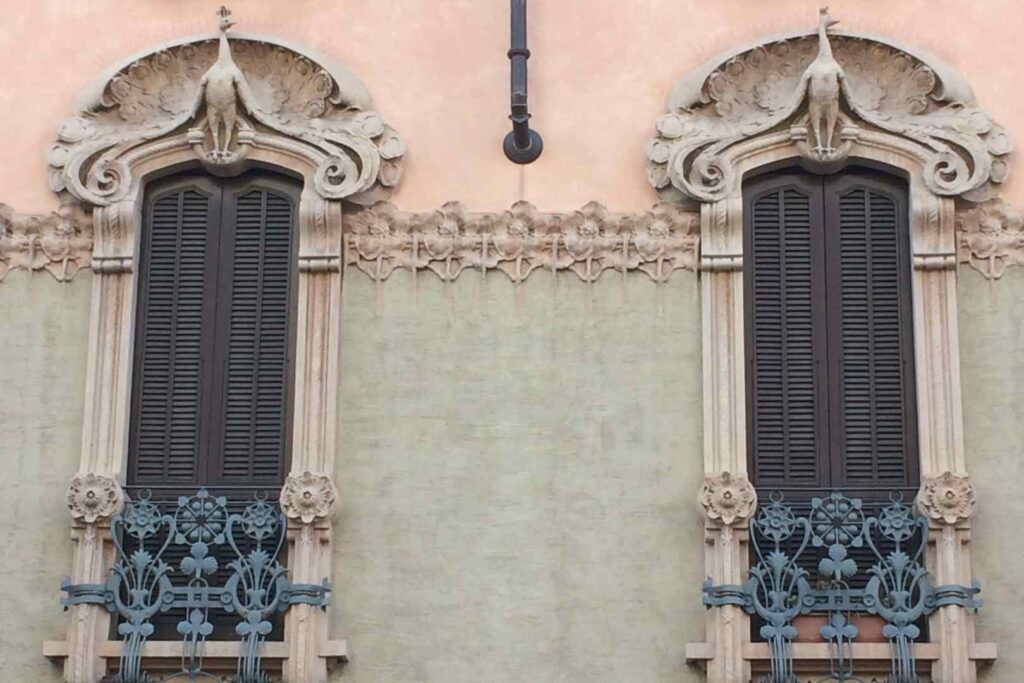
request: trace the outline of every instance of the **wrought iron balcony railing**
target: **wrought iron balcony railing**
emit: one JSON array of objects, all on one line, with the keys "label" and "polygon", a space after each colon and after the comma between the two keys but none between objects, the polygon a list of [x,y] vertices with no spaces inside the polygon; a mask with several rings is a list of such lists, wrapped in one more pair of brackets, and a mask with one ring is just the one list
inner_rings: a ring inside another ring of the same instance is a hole
[{"label": "wrought iron balcony railing", "polygon": [[111,536],[118,555],[105,584],[64,584],[64,606],[89,603],[104,605],[117,619],[117,631],[123,646],[115,683],[150,683],[155,680],[145,668],[143,659],[144,645],[167,625],[181,641],[181,669],[168,677],[179,680],[217,679],[206,668],[207,643],[225,631],[238,643],[235,683],[265,683],[270,680],[261,663],[261,653],[267,640],[279,635],[280,616],[292,605],[301,603],[325,607],[331,598],[329,584],[291,584],[281,558],[287,530],[285,515],[263,495],[237,505],[204,489],[168,503],[157,503],[144,492],[111,519]]},{"label": "wrought iron balcony railing", "polygon": [[860,634],[854,616],[871,615],[882,622],[881,635],[891,647],[889,683],[918,683],[914,645],[922,636],[924,619],[943,605],[957,605],[974,610],[980,607],[978,582],[969,587],[958,585],[932,586],[924,562],[930,524],[896,494],[888,503],[872,505],[860,499],[834,494],[810,500],[809,505],[787,504],[780,493],[773,495],[750,522],[751,566],[744,586],[714,585],[708,579],[703,588],[705,606],[738,605],[751,615],[756,632],[769,646],[770,672],[763,680],[767,683],[797,683],[791,646],[798,635],[797,618],[806,615],[822,615],[816,636],[829,644],[828,680],[843,681],[855,680],[852,646]]}]

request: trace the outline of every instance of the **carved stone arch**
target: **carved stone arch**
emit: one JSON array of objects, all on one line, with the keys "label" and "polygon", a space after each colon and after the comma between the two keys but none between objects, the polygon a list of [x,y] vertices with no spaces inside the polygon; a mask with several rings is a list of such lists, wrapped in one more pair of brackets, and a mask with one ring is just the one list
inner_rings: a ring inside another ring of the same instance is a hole
[{"label": "carved stone arch", "polygon": [[[774,38],[735,50],[697,68],[674,88],[648,149],[648,179],[665,200],[699,205],[704,403],[705,476],[747,482],[746,405],[743,263],[743,178],[755,170],[793,162],[814,173],[832,173],[855,161],[882,165],[906,175],[909,184],[914,332],[921,470],[925,486],[948,471],[966,479],[962,423],[956,292],[957,207],[971,207],[994,198],[1008,173],[1007,155],[1013,146],[1005,130],[978,107],[971,88],[960,75],[931,56],[874,36],[828,33],[833,21],[823,9],[817,31]],[[711,683],[751,679],[750,622],[739,605],[712,601],[708,614],[706,642],[689,646],[689,659],[705,662]],[[960,606],[947,605],[932,616],[933,681],[971,683],[982,647],[974,642],[973,616]],[[746,530],[742,525],[706,517],[706,566],[713,585],[740,586],[747,580]],[[969,585],[969,519],[942,528],[943,540],[931,549],[929,560],[935,584]]]},{"label": "carved stone arch", "polygon": [[[337,440],[337,405],[343,241],[342,215],[347,203],[370,204],[387,198],[400,179],[404,142],[373,107],[365,86],[350,72],[326,59],[266,38],[229,37],[230,13],[221,8],[219,35],[182,41],[152,50],[113,67],[81,94],[79,112],[64,122],[48,155],[51,189],[91,213],[93,225],[92,269],[94,273],[83,431],[79,479],[93,475],[119,485],[125,473],[133,348],[135,274],[146,182],[176,170],[200,167],[215,175],[233,176],[253,167],[271,167],[303,178],[299,209],[297,304],[291,474],[285,488],[291,490],[312,478],[331,489]],[[328,662],[346,659],[345,641],[329,641],[326,610],[305,603],[292,605],[287,613],[286,640],[271,658],[279,660],[286,681],[326,682]],[[107,672],[109,616],[100,604],[72,604],[66,642],[50,649],[65,658],[65,679],[74,683],[97,683]],[[294,516],[288,567],[293,584],[321,585],[331,578],[331,520],[324,505],[324,514]],[[106,520],[81,517],[75,524],[74,585],[105,583],[111,549],[96,528]],[[166,648],[178,662],[179,645]]]}]

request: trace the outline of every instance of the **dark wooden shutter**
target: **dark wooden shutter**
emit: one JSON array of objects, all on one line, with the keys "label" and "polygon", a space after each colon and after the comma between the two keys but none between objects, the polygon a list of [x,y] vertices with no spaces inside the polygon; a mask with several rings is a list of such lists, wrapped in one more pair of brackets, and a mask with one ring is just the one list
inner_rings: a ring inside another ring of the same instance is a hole
[{"label": "dark wooden shutter", "polygon": [[757,487],[792,491],[839,488],[865,495],[915,487],[918,477],[909,238],[905,184],[891,177],[867,171],[852,170],[826,178],[797,173],[768,174],[745,185],[745,280],[748,375],[748,439],[751,471]]},{"label": "dark wooden shutter", "polygon": [[171,495],[201,486],[267,489],[280,485],[287,470],[289,452],[295,280],[294,256],[298,187],[282,179],[252,176],[230,181],[202,178],[177,179],[156,184],[147,197],[140,268],[128,484],[163,491]]},{"label": "dark wooden shutter", "polygon": [[290,196],[266,187],[242,188],[227,202],[233,209],[233,240],[230,265],[225,270],[223,296],[229,303],[223,353],[226,365],[222,402],[223,436],[219,448],[221,453],[220,470],[215,475],[228,484],[279,484],[285,473],[289,436],[288,424],[291,354],[290,314],[293,289],[292,249],[296,207]]},{"label": "dark wooden shutter", "polygon": [[824,340],[820,304],[823,279],[820,234],[822,220],[820,183],[802,176],[775,176],[747,187],[746,263],[747,343],[752,352],[748,357],[748,408],[750,412],[748,435],[751,448],[754,479],[760,485],[780,487],[812,487],[821,485],[828,475],[819,456],[828,445],[821,429],[824,413],[824,381],[820,359]]},{"label": "dark wooden shutter", "polygon": [[200,465],[204,455],[200,433],[204,420],[204,386],[210,325],[212,281],[209,277],[209,261],[216,254],[214,235],[219,217],[218,189],[207,183],[177,183],[148,203],[141,247],[135,359],[133,384],[135,395],[132,425],[129,482],[154,487],[197,484],[203,476]]},{"label": "dark wooden shutter", "polygon": [[906,219],[905,191],[893,181],[851,173],[828,180],[826,191],[830,347],[833,382],[831,420],[833,459],[841,463],[841,477],[833,483],[853,489],[879,487],[896,488],[915,485],[917,468],[916,437],[909,240]]}]

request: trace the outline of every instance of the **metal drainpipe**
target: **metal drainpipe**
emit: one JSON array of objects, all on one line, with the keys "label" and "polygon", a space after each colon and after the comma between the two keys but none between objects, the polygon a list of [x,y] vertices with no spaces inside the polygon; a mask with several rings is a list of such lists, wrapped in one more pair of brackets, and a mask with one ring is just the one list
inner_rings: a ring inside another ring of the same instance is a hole
[{"label": "metal drainpipe", "polygon": [[505,137],[503,146],[504,152],[508,159],[517,164],[529,164],[539,157],[543,149],[543,142],[541,136],[529,127],[530,114],[528,108],[527,85],[527,61],[530,55],[527,45],[527,37],[526,0],[511,0],[511,49],[507,52],[511,65],[511,111],[510,118],[514,129]]}]

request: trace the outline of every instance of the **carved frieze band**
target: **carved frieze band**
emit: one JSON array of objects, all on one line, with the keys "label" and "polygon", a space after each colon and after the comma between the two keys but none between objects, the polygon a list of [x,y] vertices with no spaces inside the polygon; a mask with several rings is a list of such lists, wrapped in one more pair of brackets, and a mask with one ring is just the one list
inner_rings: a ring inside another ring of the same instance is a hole
[{"label": "carved frieze band", "polygon": [[665,282],[676,269],[695,270],[699,240],[699,215],[674,204],[662,203],[643,214],[614,214],[594,201],[577,211],[563,214],[540,213],[529,203],[517,202],[510,210],[499,213],[468,213],[459,203],[449,202],[439,210],[420,213],[402,213],[388,203],[345,216],[345,263],[382,282],[396,270],[429,271],[450,282],[467,270],[478,272],[500,271],[517,284],[539,269],[573,272],[585,282],[594,282],[606,271],[626,272],[635,270],[645,273],[657,282]]},{"label": "carved frieze band", "polygon": [[30,271],[46,270],[61,282],[70,281],[80,269],[90,267],[92,261],[93,239],[92,223],[76,204],[69,203],[61,206],[60,210],[47,214],[17,214],[6,204],[0,204],[0,282],[10,270],[19,269]]},{"label": "carved frieze band", "polygon": [[969,206],[957,212],[958,250],[958,262],[968,265],[989,279],[1000,279],[1008,267],[1024,265],[1024,215],[1016,208],[1001,200],[993,200],[983,204]]}]

